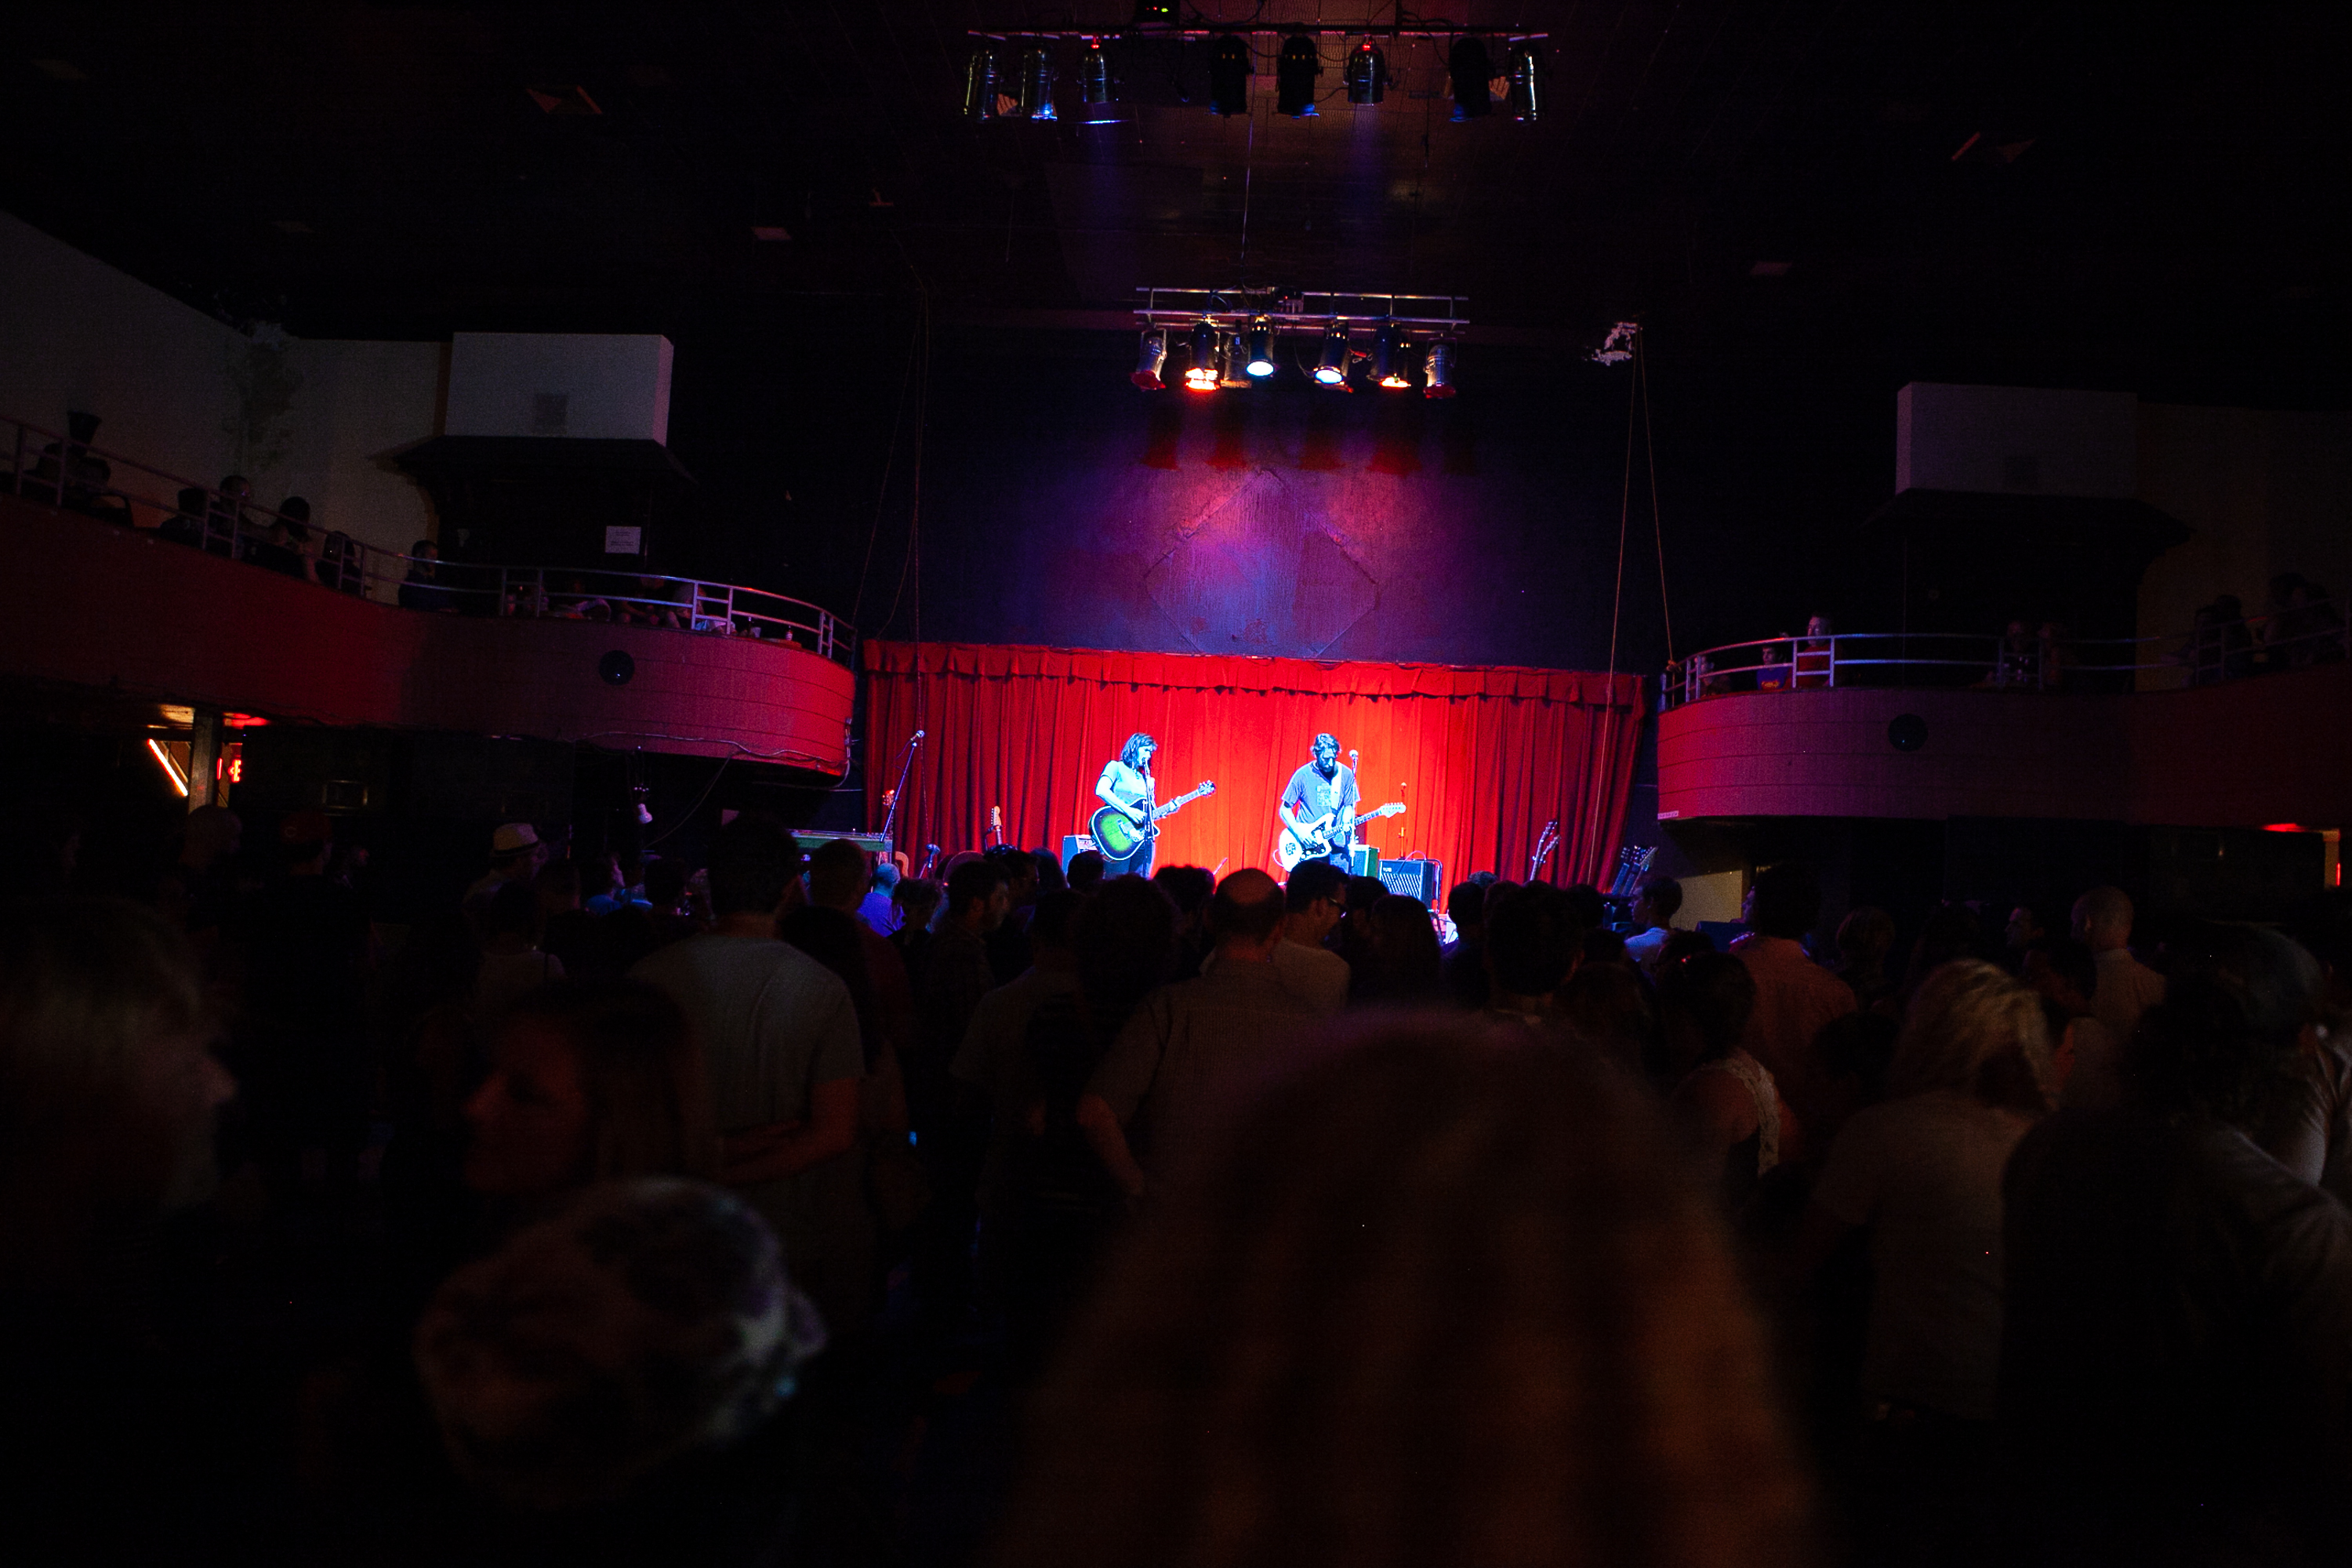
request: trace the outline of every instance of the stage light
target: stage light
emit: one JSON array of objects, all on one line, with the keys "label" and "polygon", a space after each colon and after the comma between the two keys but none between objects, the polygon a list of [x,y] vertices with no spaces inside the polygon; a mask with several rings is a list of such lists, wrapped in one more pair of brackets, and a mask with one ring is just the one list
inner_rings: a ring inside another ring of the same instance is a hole
[{"label": "stage light", "polygon": [[1376,337],[1372,359],[1373,376],[1377,384],[1387,389],[1406,389],[1411,384],[1407,372],[1405,343],[1402,330],[1392,322],[1382,324]]},{"label": "stage light", "polygon": [[1270,321],[1263,315],[1253,320],[1246,337],[1247,350],[1245,363],[1246,374],[1253,377],[1264,378],[1275,374],[1276,367],[1272,358],[1273,331]]},{"label": "stage light", "polygon": [[1191,357],[1184,379],[1188,390],[1202,392],[1215,391],[1221,378],[1217,363],[1218,333],[1213,322],[1205,318],[1192,329],[1190,339]]},{"label": "stage light", "polygon": [[1455,106],[1452,118],[1456,122],[1491,113],[1488,82],[1491,72],[1490,58],[1484,43],[1475,37],[1463,37],[1454,43],[1449,54],[1449,70]]},{"label": "stage light", "polygon": [[1252,73],[1251,50],[1245,38],[1229,35],[1220,38],[1213,47],[1209,73],[1212,112],[1225,116],[1247,114],[1248,79]]},{"label": "stage light", "polygon": [[983,121],[992,117],[995,111],[996,82],[995,61],[992,51],[984,44],[975,44],[968,57],[962,110],[965,117],[976,121]]},{"label": "stage light", "polygon": [[1294,36],[1284,42],[1277,54],[1276,73],[1277,112],[1296,118],[1316,117],[1315,83],[1320,72],[1319,55],[1314,39],[1302,36]]},{"label": "stage light", "polygon": [[1324,335],[1318,367],[1313,374],[1315,381],[1322,385],[1344,387],[1347,382],[1349,353],[1349,335],[1344,324],[1335,321]]},{"label": "stage light", "polygon": [[1347,56],[1343,70],[1343,77],[1348,100],[1352,105],[1378,105],[1384,98],[1387,72],[1384,54],[1367,37],[1360,46]]},{"label": "stage light", "polygon": [[1050,54],[1043,43],[1034,42],[1024,47],[1018,56],[1015,77],[1017,113],[1029,119],[1050,121],[1057,119],[1052,96],[1055,72]]},{"label": "stage light", "polygon": [[1541,82],[1542,68],[1540,52],[1533,43],[1521,41],[1509,44],[1506,53],[1507,71],[1509,86],[1509,110],[1516,120],[1531,122],[1539,121],[1544,91]]},{"label": "stage light", "polygon": [[1440,341],[1430,344],[1424,357],[1424,396],[1431,399],[1452,398],[1457,394],[1453,382],[1454,346],[1451,342]]},{"label": "stage light", "polygon": [[1139,389],[1162,390],[1166,385],[1162,374],[1168,353],[1168,338],[1165,330],[1154,328],[1141,332],[1136,368],[1131,374],[1131,380]]},{"label": "stage light", "polygon": [[1221,335],[1218,364],[1220,374],[1218,384],[1222,387],[1246,388],[1254,384],[1246,369],[1245,351],[1238,334],[1228,331]]},{"label": "stage light", "polygon": [[1078,75],[1080,100],[1083,106],[1096,107],[1107,104],[1111,100],[1108,59],[1099,39],[1088,38],[1080,57]]}]

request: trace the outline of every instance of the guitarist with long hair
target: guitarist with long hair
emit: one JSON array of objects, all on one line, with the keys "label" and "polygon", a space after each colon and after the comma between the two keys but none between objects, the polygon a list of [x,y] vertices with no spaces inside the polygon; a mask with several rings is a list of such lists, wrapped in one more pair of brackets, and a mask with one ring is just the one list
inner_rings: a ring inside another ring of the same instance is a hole
[{"label": "guitarist with long hair", "polygon": [[1108,847],[1102,847],[1106,879],[1129,873],[1150,876],[1157,837],[1142,831],[1151,824],[1156,784],[1150,771],[1150,762],[1159,746],[1151,735],[1139,731],[1129,736],[1118,757],[1106,764],[1095,790],[1098,799],[1137,825],[1141,838],[1126,858],[1114,857]]}]

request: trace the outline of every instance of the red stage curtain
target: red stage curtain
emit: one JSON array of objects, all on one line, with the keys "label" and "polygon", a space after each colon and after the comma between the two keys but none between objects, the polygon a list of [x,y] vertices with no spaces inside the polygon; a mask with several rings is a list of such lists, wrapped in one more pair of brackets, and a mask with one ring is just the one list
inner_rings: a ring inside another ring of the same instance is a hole
[{"label": "red stage curtain", "polygon": [[878,827],[908,737],[924,729],[895,837],[919,864],[921,845],[938,843],[945,853],[983,846],[992,806],[1002,805],[1006,843],[1059,850],[1064,834],[1085,832],[1100,769],[1137,730],[1160,741],[1154,770],[1162,801],[1213,779],[1219,791],[1165,821],[1156,864],[1275,868],[1276,802],[1319,731],[1362,754],[1359,771],[1364,809],[1402,800],[1406,813],[1366,826],[1361,836],[1388,859],[1415,855],[1442,861],[1448,883],[1482,868],[1523,880],[1544,823],[1558,821],[1561,845],[1543,872],[1551,880],[1609,882],[1631,780],[1643,705],[1639,677],[1526,668],[1355,663],[957,644],[867,642],[867,822]]}]

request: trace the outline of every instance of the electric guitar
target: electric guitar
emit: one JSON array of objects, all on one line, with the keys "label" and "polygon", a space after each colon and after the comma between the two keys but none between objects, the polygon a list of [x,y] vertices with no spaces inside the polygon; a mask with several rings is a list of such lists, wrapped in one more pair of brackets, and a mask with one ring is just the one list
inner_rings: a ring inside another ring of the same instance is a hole
[{"label": "electric guitar", "polygon": [[1277,840],[1276,858],[1286,874],[1306,858],[1327,858],[1337,848],[1351,841],[1356,826],[1404,813],[1406,805],[1396,801],[1369,812],[1345,816],[1336,810],[1294,830],[1286,825]]},{"label": "electric guitar", "polygon": [[1138,823],[1128,812],[1108,804],[1094,813],[1088,829],[1100,853],[1108,859],[1121,860],[1129,858],[1141,845],[1159,835],[1158,822],[1194,800],[1215,794],[1216,786],[1213,781],[1203,781],[1195,790],[1161,805],[1150,807],[1143,823]]}]

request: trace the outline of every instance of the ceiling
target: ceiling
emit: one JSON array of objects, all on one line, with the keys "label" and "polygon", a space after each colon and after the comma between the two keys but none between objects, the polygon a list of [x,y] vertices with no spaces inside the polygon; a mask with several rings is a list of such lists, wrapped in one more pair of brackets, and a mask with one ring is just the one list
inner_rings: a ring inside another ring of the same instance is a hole
[{"label": "ceiling", "polygon": [[[1387,102],[1354,110],[1337,96],[1339,43],[1327,40],[1319,117],[1278,117],[1265,73],[1244,118],[1177,102],[1184,71],[1135,65],[1116,121],[1061,121],[967,123],[956,112],[969,28],[1120,26],[1130,0],[1026,5],[985,0],[798,0],[753,7],[627,3],[408,5],[310,0],[174,7],[82,5],[19,8],[0,66],[0,206],[227,320],[279,320],[302,335],[428,337],[460,329],[636,331],[809,310],[812,299],[923,300],[953,317],[1116,321],[1139,285],[1277,286],[1464,294],[1483,334],[1573,351],[1635,315],[1684,360],[1755,383],[1829,364],[1876,384],[1918,378],[2105,385],[2182,400],[2315,405],[2352,400],[2352,285],[2337,209],[2352,173],[2344,42],[2332,8],[2151,6],[2099,15],[2038,3],[1933,7],[1788,0],[1454,0],[1421,25],[1548,33],[1543,118],[1451,123],[1442,42],[1391,40]],[[1199,0],[1201,23],[1249,25],[1264,70],[1280,25],[1362,21],[1366,7],[1310,0]]]}]

